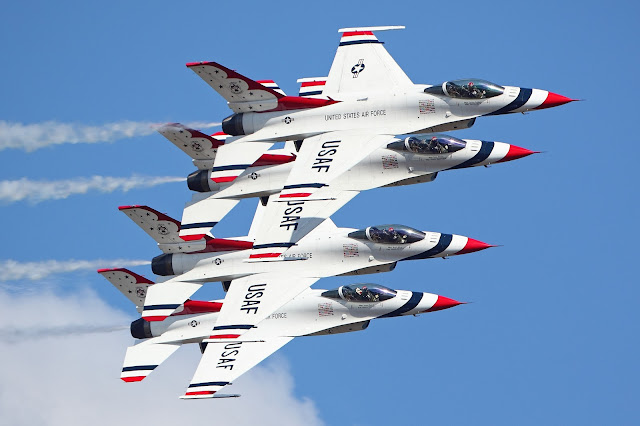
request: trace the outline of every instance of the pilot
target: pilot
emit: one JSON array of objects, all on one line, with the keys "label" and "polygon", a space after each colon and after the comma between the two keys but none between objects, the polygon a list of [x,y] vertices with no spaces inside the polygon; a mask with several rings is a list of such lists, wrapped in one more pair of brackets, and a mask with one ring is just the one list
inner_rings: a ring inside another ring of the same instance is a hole
[{"label": "pilot", "polygon": [[427,144],[427,149],[428,151],[436,153],[439,152],[437,138],[434,136],[432,136],[430,140]]}]

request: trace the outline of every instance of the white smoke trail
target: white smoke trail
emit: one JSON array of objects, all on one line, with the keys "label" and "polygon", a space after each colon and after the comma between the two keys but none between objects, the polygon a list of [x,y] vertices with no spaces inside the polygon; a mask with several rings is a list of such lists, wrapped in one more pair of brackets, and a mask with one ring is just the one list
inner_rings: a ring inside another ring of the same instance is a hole
[{"label": "white smoke trail", "polygon": [[[0,151],[7,149],[24,149],[28,153],[51,145],[66,144],[111,142],[121,139],[153,134],[163,123],[125,121],[104,124],[99,126],[92,126],[75,123],[62,123],[55,121],[48,121],[40,123],[27,124],[0,120]],[[200,129],[218,126],[221,123],[193,122],[184,124],[189,128]]]},{"label": "white smoke trail", "polygon": [[109,193],[118,190],[125,192],[135,188],[147,188],[166,183],[181,182],[187,180],[183,177],[148,177],[135,175],[130,177],[117,177],[95,176],[88,178],[80,178],[56,181],[39,181],[23,178],[16,180],[0,181],[0,201],[11,203],[26,200],[33,203],[37,203],[45,200],[64,199],[75,194],[84,194],[90,191]]},{"label": "white smoke trail", "polygon": [[115,325],[111,326],[89,325],[67,325],[69,326],[47,327],[38,328],[36,332],[33,328],[0,328],[0,341],[8,343],[15,343],[28,340],[41,339],[43,336],[52,337],[81,336],[82,335],[104,333],[110,333],[128,329],[129,325]]},{"label": "white smoke trail", "polygon": [[54,274],[66,273],[81,270],[96,270],[100,268],[142,266],[150,264],[150,262],[145,260],[135,260],[125,259],[105,260],[101,259],[88,261],[86,260],[73,260],[63,261],[51,260],[35,262],[20,262],[10,259],[8,260],[0,261],[0,281],[23,280],[38,280]]}]

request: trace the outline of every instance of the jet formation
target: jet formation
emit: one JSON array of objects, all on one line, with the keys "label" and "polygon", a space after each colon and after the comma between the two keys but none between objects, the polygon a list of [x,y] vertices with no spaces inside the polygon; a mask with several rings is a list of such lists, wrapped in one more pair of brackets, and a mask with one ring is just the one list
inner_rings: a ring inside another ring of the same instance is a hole
[{"label": "jet formation", "polygon": [[[217,62],[193,62],[186,65],[226,100],[233,113],[222,121],[222,131],[210,135],[175,122],[160,127],[158,132],[189,156],[197,169],[186,179],[193,198],[184,207],[181,222],[145,205],[122,206],[118,208],[154,239],[162,253],[152,260],[152,271],[163,281],[156,283],[124,268],[98,270],[135,305],[142,317],[131,323],[131,335],[139,341],[127,349],[120,379],[126,382],[140,382],[183,344],[198,343],[203,356],[182,399],[238,397],[220,391],[295,337],[324,335],[365,330],[372,319],[421,314],[454,307],[462,303],[440,295],[418,291],[398,290],[352,277],[392,271],[398,262],[448,257],[476,252],[493,246],[466,236],[419,229],[401,224],[362,224],[360,229],[339,228],[330,217],[363,190],[387,191],[387,199],[393,199],[393,189],[377,189],[432,182],[440,173],[515,160],[536,152],[503,142],[456,138],[446,132],[469,128],[481,117],[546,109],[573,101],[569,98],[544,90],[498,85],[482,79],[457,79],[433,85],[413,83],[378,40],[378,32],[405,28],[391,26],[340,29],[341,40],[327,77],[301,78],[299,96],[287,96],[273,80],[253,80]],[[257,208],[247,235],[230,238],[215,238],[211,230],[243,199],[257,198]],[[225,292],[225,299],[209,301],[191,299],[199,288],[220,281]],[[326,290],[311,288],[319,279],[336,276],[344,277],[344,285]]]}]

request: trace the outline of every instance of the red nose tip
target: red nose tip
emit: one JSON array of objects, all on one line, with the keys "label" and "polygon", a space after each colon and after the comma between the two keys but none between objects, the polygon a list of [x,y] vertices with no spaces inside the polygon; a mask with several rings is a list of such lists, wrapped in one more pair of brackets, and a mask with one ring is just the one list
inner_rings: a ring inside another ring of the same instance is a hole
[{"label": "red nose tip", "polygon": [[502,162],[509,161],[517,159],[533,154],[540,153],[537,151],[533,151],[513,145],[510,145],[508,152],[503,159],[502,159],[497,162]]},{"label": "red nose tip", "polygon": [[470,238],[468,240],[464,248],[455,255],[470,253],[486,249],[486,248],[495,247],[495,246]]},{"label": "red nose tip", "polygon": [[545,100],[542,104],[534,109],[542,109],[559,106],[576,100],[551,92],[548,92],[547,98]]},{"label": "red nose tip", "polygon": [[463,302],[459,302],[455,300],[439,295],[434,305],[429,309],[424,312],[431,312],[450,308],[465,303]]}]

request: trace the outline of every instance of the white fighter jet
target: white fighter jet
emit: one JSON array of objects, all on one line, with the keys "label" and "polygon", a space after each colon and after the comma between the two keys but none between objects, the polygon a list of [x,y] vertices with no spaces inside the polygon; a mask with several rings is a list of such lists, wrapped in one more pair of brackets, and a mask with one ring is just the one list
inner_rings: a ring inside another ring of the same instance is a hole
[{"label": "white fighter jet", "polygon": [[[199,166],[200,170],[190,174],[187,180],[189,188],[196,193],[184,209],[181,224],[180,236],[186,241],[200,240],[242,199],[256,197],[264,198],[281,192],[295,164],[297,150],[294,143],[288,142],[283,149],[267,150],[235,179],[230,181],[222,181],[212,176],[216,172],[206,166],[212,164],[216,149],[224,144],[224,135],[216,134],[209,136],[198,131],[175,123],[161,127],[158,131],[192,157],[194,165]],[[501,142],[461,139],[445,134],[430,134],[405,137],[380,138],[378,148],[340,175],[342,190],[349,190],[353,194],[375,188],[408,185],[433,181],[439,172],[476,166],[484,166],[514,160],[536,152]]]},{"label": "white fighter jet", "polygon": [[[203,354],[202,360],[186,392],[181,399],[238,397],[237,394],[220,394],[219,391],[296,337],[327,335],[365,330],[372,319],[414,315],[446,309],[461,304],[455,300],[434,294],[391,289],[377,284],[359,283],[341,286],[334,290],[308,289],[292,299],[261,323],[260,328],[246,334],[242,340],[231,338],[222,342],[210,338],[224,301],[185,301],[178,311],[162,322],[147,322],[141,318],[132,322],[130,327],[132,336],[140,341],[127,349],[120,379],[126,382],[139,382],[150,374],[183,344],[198,343]],[[153,282],[126,269],[118,268],[97,270],[141,310],[147,290]]]}]

